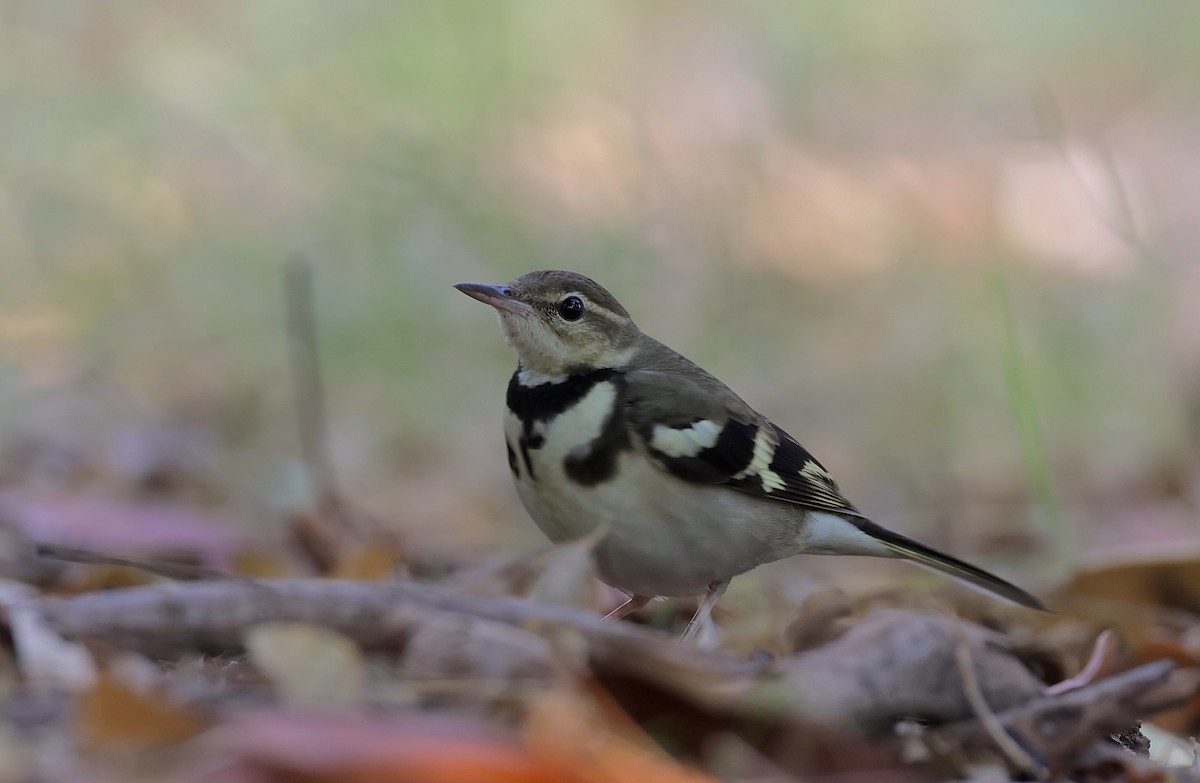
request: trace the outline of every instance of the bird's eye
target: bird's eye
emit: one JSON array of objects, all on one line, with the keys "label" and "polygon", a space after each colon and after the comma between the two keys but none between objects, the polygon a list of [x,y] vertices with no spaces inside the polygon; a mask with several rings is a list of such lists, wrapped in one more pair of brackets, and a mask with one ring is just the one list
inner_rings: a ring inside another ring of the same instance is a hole
[{"label": "bird's eye", "polygon": [[564,320],[571,321],[576,321],[583,315],[585,308],[583,300],[579,296],[571,295],[563,299],[558,306],[558,313]]}]

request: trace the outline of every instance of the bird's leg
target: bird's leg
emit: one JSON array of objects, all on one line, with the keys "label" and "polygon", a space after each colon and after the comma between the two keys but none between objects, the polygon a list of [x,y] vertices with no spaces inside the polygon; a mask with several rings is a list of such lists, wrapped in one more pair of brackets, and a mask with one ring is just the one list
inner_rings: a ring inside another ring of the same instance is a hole
[{"label": "bird's leg", "polygon": [[681,642],[690,640],[700,629],[709,618],[716,603],[726,590],[728,585],[728,581],[718,581],[710,584],[707,592],[699,607],[680,638]]},{"label": "bird's leg", "polygon": [[624,618],[646,605],[652,599],[644,596],[632,595],[627,601],[604,616],[603,620],[611,620],[616,621]]}]

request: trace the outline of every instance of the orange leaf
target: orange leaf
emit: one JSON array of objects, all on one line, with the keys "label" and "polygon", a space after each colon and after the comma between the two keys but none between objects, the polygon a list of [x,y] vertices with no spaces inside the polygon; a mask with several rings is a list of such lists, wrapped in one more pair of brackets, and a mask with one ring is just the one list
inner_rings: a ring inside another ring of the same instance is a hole
[{"label": "orange leaf", "polygon": [[369,546],[346,547],[338,554],[336,563],[328,576],[335,579],[344,579],[360,581],[384,581],[392,578],[394,568],[400,561],[399,554],[389,547],[380,544]]},{"label": "orange leaf", "polygon": [[200,716],[169,703],[165,697],[142,694],[104,672],[90,690],[83,694],[78,701],[75,730],[80,743],[90,751],[131,751],[153,749],[175,744],[187,740],[208,728],[209,722]]},{"label": "orange leaf", "polygon": [[583,692],[560,689],[547,694],[531,703],[524,733],[531,747],[545,756],[566,764],[582,779],[592,783],[639,783],[650,780],[660,783],[715,783],[715,779],[697,770],[689,768],[672,759],[657,747],[616,704],[601,691]]},{"label": "orange leaf", "polygon": [[[1134,652],[1134,666],[1162,659],[1172,660],[1180,668],[1195,667],[1199,662],[1195,654],[1164,634],[1158,634],[1143,641]],[[1193,734],[1200,723],[1200,695],[1196,695],[1180,706],[1171,710],[1159,713],[1153,717],[1154,724],[1167,731],[1183,735]]]},{"label": "orange leaf", "polygon": [[591,783],[557,760],[547,758],[523,747],[516,737],[470,720],[426,717],[395,720],[375,720],[357,716],[271,713],[241,718],[219,731],[218,742],[267,780],[277,781],[302,779],[308,783],[515,783]]},{"label": "orange leaf", "polygon": [[277,552],[273,552],[260,549],[248,549],[235,554],[230,565],[232,572],[241,576],[256,579],[274,579],[285,578],[296,575],[296,568]]}]

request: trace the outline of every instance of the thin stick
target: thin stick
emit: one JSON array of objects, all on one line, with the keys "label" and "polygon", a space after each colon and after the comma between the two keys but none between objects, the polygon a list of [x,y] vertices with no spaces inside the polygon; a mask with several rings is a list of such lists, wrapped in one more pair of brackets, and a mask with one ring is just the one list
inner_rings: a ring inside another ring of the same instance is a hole
[{"label": "thin stick", "polygon": [[1046,695],[1058,695],[1091,683],[1098,678],[1115,651],[1116,638],[1111,630],[1105,629],[1098,635],[1089,659],[1082,671],[1077,675],[1050,686],[1045,691]]},{"label": "thin stick", "polygon": [[106,565],[132,569],[175,580],[220,579],[240,578],[218,569],[195,564],[175,562],[163,559],[140,559],[104,553],[91,550],[41,542],[35,544],[35,555],[43,559],[91,565]]},{"label": "thin stick", "polygon": [[284,272],[285,302],[290,361],[299,434],[303,459],[318,508],[327,513],[346,530],[355,530],[354,520],[344,503],[328,448],[329,441],[325,397],[319,361],[311,265],[305,259],[295,258],[287,262]]},{"label": "thin stick", "polygon": [[968,645],[964,642],[957,645],[955,652],[955,659],[963,684],[965,696],[983,727],[989,736],[1014,765],[1027,771],[1043,771],[1043,766],[1037,763],[1010,735],[987,703],[975,672]]}]

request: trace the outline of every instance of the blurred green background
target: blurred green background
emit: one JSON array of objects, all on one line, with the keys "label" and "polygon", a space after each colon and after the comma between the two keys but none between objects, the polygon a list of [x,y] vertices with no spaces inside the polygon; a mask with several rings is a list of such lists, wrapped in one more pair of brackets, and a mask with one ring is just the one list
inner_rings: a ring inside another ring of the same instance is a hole
[{"label": "blurred green background", "polygon": [[503,390],[514,361],[487,311],[448,287],[459,280],[502,282],[534,268],[570,268],[597,278],[623,301],[643,328],[707,367],[807,444],[838,476],[849,498],[882,522],[995,566],[1053,578],[1091,550],[1192,541],[1200,472],[1200,280],[1193,255],[1200,239],[1200,4],[1107,2],[737,3],[632,2],[62,2],[5,2],[0,13],[0,478],[6,485],[128,495],[157,459],[212,476],[210,502],[267,537],[277,509],[304,504],[281,293],[282,263],[297,256],[313,263],[334,457],[351,496],[428,552],[520,551],[543,543],[510,489],[499,429]]}]

